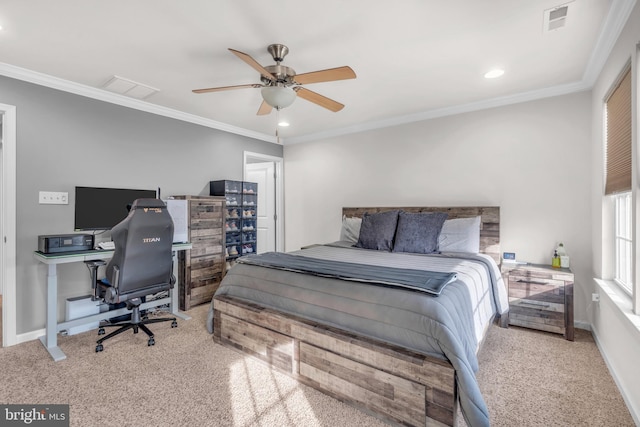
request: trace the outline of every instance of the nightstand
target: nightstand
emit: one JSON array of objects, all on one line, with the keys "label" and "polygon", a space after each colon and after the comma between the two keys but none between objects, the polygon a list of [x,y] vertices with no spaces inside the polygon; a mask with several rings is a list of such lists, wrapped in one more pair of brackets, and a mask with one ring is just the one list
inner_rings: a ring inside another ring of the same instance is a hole
[{"label": "nightstand", "polygon": [[561,334],[568,340],[574,341],[573,289],[574,275],[569,268],[553,268],[549,265],[529,264],[516,264],[502,263],[501,268],[502,275],[508,290],[509,302],[509,324]]}]

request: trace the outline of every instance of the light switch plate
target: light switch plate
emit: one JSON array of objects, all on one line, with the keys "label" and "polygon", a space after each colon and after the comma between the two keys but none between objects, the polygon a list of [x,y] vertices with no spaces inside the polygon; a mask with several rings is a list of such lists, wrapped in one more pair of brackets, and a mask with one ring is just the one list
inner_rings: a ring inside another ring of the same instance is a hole
[{"label": "light switch plate", "polygon": [[59,192],[39,191],[39,204],[55,204],[68,205],[68,192]]}]

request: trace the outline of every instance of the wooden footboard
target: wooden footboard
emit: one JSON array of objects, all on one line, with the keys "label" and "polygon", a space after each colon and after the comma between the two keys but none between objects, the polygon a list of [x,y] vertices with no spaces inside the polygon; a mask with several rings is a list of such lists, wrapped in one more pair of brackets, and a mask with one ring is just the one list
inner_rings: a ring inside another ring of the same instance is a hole
[{"label": "wooden footboard", "polygon": [[450,363],[396,346],[361,336],[231,297],[217,295],[214,299],[214,341],[248,354],[308,385],[333,397],[393,423],[414,426],[454,426],[457,411],[457,389],[454,370]]}]

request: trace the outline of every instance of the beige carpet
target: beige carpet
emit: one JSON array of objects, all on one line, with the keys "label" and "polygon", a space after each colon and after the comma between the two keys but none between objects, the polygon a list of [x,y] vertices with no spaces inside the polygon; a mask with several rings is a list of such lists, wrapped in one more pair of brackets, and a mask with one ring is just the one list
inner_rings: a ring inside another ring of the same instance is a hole
[{"label": "beige carpet", "polygon": [[[128,333],[106,342],[104,352],[95,354],[95,331],[59,339],[60,347],[68,355],[66,360],[54,363],[38,340],[0,350],[2,381],[0,388],[0,403],[31,404],[70,403],[71,426],[327,426],[383,426],[382,422],[270,369],[232,350],[214,344],[205,327],[207,306],[200,306],[188,312],[194,319],[179,322],[179,328],[171,329],[168,323],[153,325],[157,345],[147,348],[145,335]],[[632,426],[633,422],[589,334],[580,330],[575,343],[566,342],[561,337],[513,327],[507,330],[492,326],[480,356],[481,369],[477,376],[489,407],[493,426],[575,425],[586,426]]]}]

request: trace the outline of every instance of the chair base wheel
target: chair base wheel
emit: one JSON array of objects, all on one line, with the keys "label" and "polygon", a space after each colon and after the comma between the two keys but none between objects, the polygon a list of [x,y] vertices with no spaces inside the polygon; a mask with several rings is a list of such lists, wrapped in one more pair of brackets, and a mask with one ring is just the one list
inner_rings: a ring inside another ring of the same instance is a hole
[{"label": "chair base wheel", "polygon": [[102,352],[104,348],[102,344],[98,344],[96,347],[95,352]]},{"label": "chair base wheel", "polygon": [[105,329],[102,327],[101,326],[98,330],[98,335],[104,335],[105,333]]},{"label": "chair base wheel", "polygon": [[152,346],[155,345],[155,341],[154,338],[149,338],[148,342],[148,346]]},{"label": "chair base wheel", "polygon": [[171,328],[176,328],[178,325],[177,321],[175,320],[173,320],[171,324]]}]

